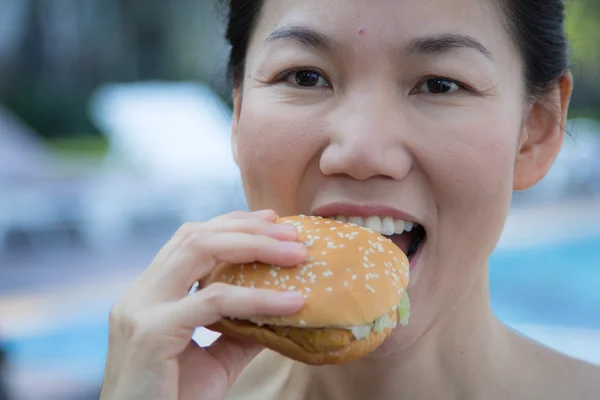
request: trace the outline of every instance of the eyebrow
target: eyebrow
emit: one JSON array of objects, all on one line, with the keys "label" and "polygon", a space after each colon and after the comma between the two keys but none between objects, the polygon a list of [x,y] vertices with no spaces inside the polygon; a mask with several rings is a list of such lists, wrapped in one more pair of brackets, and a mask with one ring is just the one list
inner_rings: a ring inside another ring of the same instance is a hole
[{"label": "eyebrow", "polygon": [[[492,56],[491,52],[481,43],[471,36],[459,34],[439,34],[441,35],[430,36],[413,39],[407,47],[406,52],[408,55],[415,54],[435,54],[446,53],[456,49],[466,48],[475,49],[491,60]],[[297,26],[284,26],[276,29],[265,39],[265,43],[271,43],[279,40],[290,39],[304,45],[326,50],[332,47],[332,39],[324,34],[307,27]]]},{"label": "eyebrow", "polygon": [[305,45],[317,48],[327,49],[331,47],[332,40],[327,36],[323,34],[306,27],[292,26],[286,26],[275,29],[266,39],[265,42],[270,43],[278,40],[291,39],[304,45]]},{"label": "eyebrow", "polygon": [[414,53],[423,54],[436,54],[449,52],[456,49],[465,48],[470,48],[478,51],[488,58],[492,60],[492,54],[486,47],[474,38],[466,35],[458,34],[443,34],[439,35],[413,39],[407,48],[407,52],[409,55]]}]

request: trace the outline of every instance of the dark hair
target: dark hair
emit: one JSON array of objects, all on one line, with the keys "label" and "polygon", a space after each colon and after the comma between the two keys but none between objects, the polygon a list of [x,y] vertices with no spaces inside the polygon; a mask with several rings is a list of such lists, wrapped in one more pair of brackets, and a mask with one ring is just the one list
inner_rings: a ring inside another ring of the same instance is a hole
[{"label": "dark hair", "polygon": [[[523,77],[527,96],[532,99],[541,95],[550,88],[551,84],[567,70],[569,66],[568,44],[565,31],[565,8],[563,0],[495,0],[501,11],[505,16],[504,21],[505,28],[512,38],[523,60],[524,68]],[[226,37],[231,46],[229,65],[229,73],[234,85],[238,86],[243,82],[245,59],[250,36],[258,19],[264,0],[228,0],[229,6],[229,17],[226,33]]]}]

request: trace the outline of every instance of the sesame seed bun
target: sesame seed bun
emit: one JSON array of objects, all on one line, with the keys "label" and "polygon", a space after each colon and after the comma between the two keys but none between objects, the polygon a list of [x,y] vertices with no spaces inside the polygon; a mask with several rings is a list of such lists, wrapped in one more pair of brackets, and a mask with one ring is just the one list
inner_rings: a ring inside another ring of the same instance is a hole
[{"label": "sesame seed bun", "polygon": [[376,320],[386,316],[395,324],[397,317],[396,309],[401,301],[408,284],[409,274],[409,263],[405,254],[389,239],[368,229],[319,217],[294,216],[277,219],[279,223],[295,224],[299,232],[300,240],[306,244],[308,252],[307,261],[295,267],[282,268],[257,262],[243,265],[219,264],[202,283],[202,287],[216,281],[239,286],[284,291],[298,291],[304,294],[306,301],[302,309],[294,315],[286,317],[257,316],[246,321],[225,318],[208,328],[239,339],[252,340],[297,361],[316,365],[346,362],[366,355],[380,345],[392,330],[389,326],[379,332],[372,331],[357,340],[351,328],[371,324]]}]

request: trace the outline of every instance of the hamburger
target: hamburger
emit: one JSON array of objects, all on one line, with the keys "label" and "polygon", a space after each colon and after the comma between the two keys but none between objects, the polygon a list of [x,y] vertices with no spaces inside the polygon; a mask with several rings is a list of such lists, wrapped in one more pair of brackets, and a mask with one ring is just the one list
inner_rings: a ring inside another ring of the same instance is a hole
[{"label": "hamburger", "polygon": [[398,324],[407,325],[410,312],[410,304],[406,290],[409,279],[409,262],[405,253],[388,238],[367,228],[320,217],[301,215],[281,218],[276,222],[291,224],[298,228],[300,240],[307,246],[308,256],[305,262],[294,267],[283,268],[258,262],[250,264],[220,264],[202,281],[202,286],[217,282],[252,288],[297,291],[303,293],[306,300],[304,306],[294,315],[285,317],[259,316],[245,320],[229,318],[224,318],[206,328],[234,338],[253,341],[296,361],[312,365],[336,364],[348,362],[364,356],[379,347]]}]

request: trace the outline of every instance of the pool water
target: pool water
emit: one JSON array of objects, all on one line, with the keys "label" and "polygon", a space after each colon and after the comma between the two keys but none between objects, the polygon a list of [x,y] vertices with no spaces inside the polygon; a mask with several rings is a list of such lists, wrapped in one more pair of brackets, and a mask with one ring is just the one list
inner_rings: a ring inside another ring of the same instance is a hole
[{"label": "pool water", "polygon": [[600,237],[590,237],[553,245],[548,245],[516,250],[499,249],[490,258],[490,283],[492,300],[496,314],[503,320],[511,324],[543,325],[590,329],[600,329]]},{"label": "pool water", "polygon": [[[523,249],[497,249],[490,261],[490,275],[492,300],[495,311],[502,320],[511,325],[537,325],[593,329],[600,329],[600,237],[591,237],[571,242]],[[82,318],[68,323],[39,337],[30,337],[8,342],[8,348],[15,366],[22,368],[66,368],[74,380],[85,379],[98,381],[102,376],[107,345],[107,306],[90,311]],[[598,349],[590,349],[600,352],[600,343]]]}]

